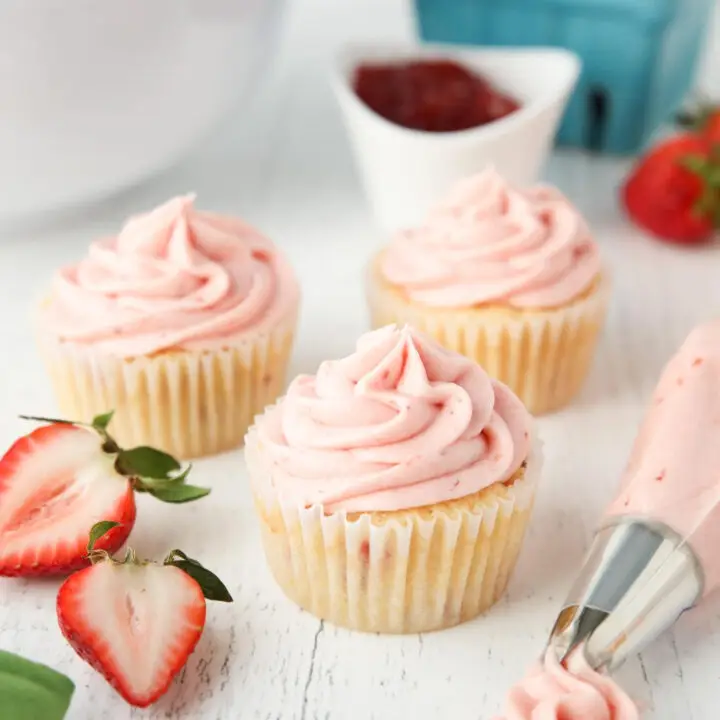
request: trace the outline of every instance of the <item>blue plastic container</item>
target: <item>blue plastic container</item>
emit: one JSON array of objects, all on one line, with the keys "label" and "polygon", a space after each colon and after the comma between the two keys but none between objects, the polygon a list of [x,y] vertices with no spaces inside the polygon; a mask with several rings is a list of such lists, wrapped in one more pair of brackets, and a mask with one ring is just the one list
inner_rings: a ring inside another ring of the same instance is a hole
[{"label": "blue plastic container", "polygon": [[692,84],[699,55],[714,0],[415,0],[420,35],[424,41],[481,45],[520,46],[548,45],[565,47],[577,53],[583,59],[583,71],[562,123],[558,137],[559,143],[615,153],[632,153],[640,149],[655,129],[670,118],[679,108]]}]

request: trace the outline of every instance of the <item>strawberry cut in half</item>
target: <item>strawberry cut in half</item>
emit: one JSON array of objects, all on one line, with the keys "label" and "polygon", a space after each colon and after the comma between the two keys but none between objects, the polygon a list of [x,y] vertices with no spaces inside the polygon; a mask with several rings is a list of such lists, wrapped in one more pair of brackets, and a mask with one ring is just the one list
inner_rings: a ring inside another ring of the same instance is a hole
[{"label": "strawberry cut in half", "polygon": [[88,529],[101,520],[111,520],[119,524],[101,538],[97,549],[115,552],[124,544],[132,530],[136,519],[135,492],[147,492],[166,502],[183,502],[197,499],[209,493],[208,489],[185,484],[190,467],[183,471],[179,463],[169,455],[149,447],[139,447],[127,450],[120,448],[107,431],[113,413],[108,413],[87,424],[37,418],[28,418],[48,423],[16,441],[0,460],[0,576],[37,576],[67,574],[88,564],[86,545]]},{"label": "strawberry cut in half", "polygon": [[114,522],[102,522],[93,527],[88,550],[92,565],[74,574],[63,583],[57,596],[57,614],[61,631],[78,655],[98,671],[129,704],[146,708],[164,694],[195,648],[202,634],[206,618],[206,599],[232,603],[232,598],[223,583],[212,573],[180,551],[174,549],[162,564],[137,560],[133,551],[128,549],[124,561],[117,561],[99,547],[106,536],[118,528]]}]

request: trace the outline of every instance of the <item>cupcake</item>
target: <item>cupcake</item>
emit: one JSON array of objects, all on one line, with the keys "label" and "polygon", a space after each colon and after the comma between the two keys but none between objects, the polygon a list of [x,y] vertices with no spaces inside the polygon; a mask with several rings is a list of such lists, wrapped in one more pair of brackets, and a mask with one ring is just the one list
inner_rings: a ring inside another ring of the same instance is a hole
[{"label": "cupcake", "polygon": [[117,236],[93,242],[85,259],[58,272],[39,312],[39,342],[62,415],[77,421],[114,409],[113,434],[121,445],[152,445],[183,459],[211,454],[239,446],[255,414],[274,401],[283,389],[297,318],[299,286],[286,260],[270,241],[241,220],[195,210],[192,196],[176,198],[146,214],[131,218]]},{"label": "cupcake", "polygon": [[287,596],[308,611],[337,625],[368,632],[417,633],[449,627],[477,616],[501,598],[515,564],[530,515],[540,463],[539,451],[533,445],[530,416],[517,397],[504,385],[490,378],[476,362],[447,350],[416,330],[388,326],[361,337],[355,353],[341,360],[323,362],[315,376],[298,376],[290,385],[286,396],[259,416],[247,436],[245,454],[266,557],[274,577]]},{"label": "cupcake", "polygon": [[398,233],[370,264],[368,297],[373,327],[406,322],[436,338],[444,346],[475,359],[495,378],[509,385],[532,413],[539,414],[561,408],[578,392],[589,370],[608,304],[609,284],[596,246],[583,218],[565,197],[553,188],[541,186],[522,191],[509,186],[493,169],[459,184],[440,205],[430,212],[424,225]]}]

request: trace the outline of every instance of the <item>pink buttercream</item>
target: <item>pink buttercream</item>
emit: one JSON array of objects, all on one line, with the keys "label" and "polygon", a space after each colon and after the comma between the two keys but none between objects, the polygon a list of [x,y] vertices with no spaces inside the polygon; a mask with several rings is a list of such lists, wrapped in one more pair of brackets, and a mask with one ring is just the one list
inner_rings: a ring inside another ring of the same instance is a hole
[{"label": "pink buttercream", "polygon": [[525,678],[511,689],[507,698],[504,717],[497,720],[637,720],[640,716],[637,706],[612,679],[591,669],[581,653],[575,653],[568,661],[568,668],[562,666],[552,652],[547,652],[543,663],[539,663]]},{"label": "pink buttercream", "polygon": [[131,218],[117,236],[92,243],[88,256],[76,265],[59,270],[41,317],[48,332],[63,341],[92,346],[94,350],[124,356],[135,356],[175,348],[198,349],[224,347],[240,340],[250,332],[264,332],[294,313],[299,299],[299,288],[290,267],[272,243],[243,221],[193,209],[193,196],[175,198],[148,213]]},{"label": "pink buttercream", "polygon": [[410,299],[435,307],[470,307],[496,303],[521,308],[554,307],[568,302],[588,289],[601,272],[599,252],[582,217],[566,198],[553,188],[540,186],[524,191],[512,188],[494,170],[488,170],[457,185],[444,201],[432,211],[423,226],[401,232],[396,235],[382,256],[381,271],[390,283],[400,287]]},{"label": "pink buttercream", "polygon": [[720,411],[720,320],[695,328],[664,370],[637,438],[617,496],[608,510],[610,515],[628,515],[648,517],[664,522],[689,541],[705,571],[705,594],[720,587]]},{"label": "pink buttercream", "polygon": [[257,430],[260,443],[273,467],[271,480],[283,501],[307,505],[320,504],[328,511],[390,511],[428,505],[463,497],[512,477],[530,453],[530,416],[516,396],[505,385],[491,379],[480,366],[466,358],[446,350],[427,337],[411,329],[388,326],[360,337],[355,354],[340,360],[322,362],[316,376],[299,376],[292,382],[285,398],[258,420]]}]

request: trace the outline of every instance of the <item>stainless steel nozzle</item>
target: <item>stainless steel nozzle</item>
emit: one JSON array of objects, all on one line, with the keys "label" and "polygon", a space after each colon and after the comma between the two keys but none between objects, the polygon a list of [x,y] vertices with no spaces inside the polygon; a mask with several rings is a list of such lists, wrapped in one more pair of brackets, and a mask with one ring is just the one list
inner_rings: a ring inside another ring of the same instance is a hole
[{"label": "stainless steel nozzle", "polygon": [[589,664],[596,669],[612,670],[648,644],[675,623],[680,614],[694,605],[702,597],[704,582],[702,568],[690,546],[668,526],[649,519],[626,516],[611,519],[597,532],[583,566],[554,625],[548,644],[562,663],[575,648],[581,647]]}]

